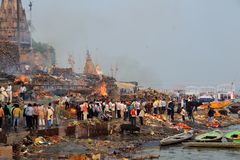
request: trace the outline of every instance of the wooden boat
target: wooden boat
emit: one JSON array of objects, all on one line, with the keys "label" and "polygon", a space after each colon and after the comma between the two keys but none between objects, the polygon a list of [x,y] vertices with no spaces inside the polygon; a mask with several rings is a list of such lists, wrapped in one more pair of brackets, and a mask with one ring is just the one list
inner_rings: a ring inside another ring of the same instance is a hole
[{"label": "wooden boat", "polygon": [[226,142],[223,143],[219,142],[185,142],[187,143],[183,143],[184,147],[196,147],[211,148],[240,148],[240,143],[236,143]]},{"label": "wooden boat", "polygon": [[228,141],[236,143],[240,143],[240,130],[235,130],[237,131],[230,132],[228,133],[224,136]]},{"label": "wooden boat", "polygon": [[230,101],[225,101],[223,102],[214,102],[210,103],[210,107],[214,109],[222,109],[232,104],[231,103]]},{"label": "wooden boat", "polygon": [[192,138],[193,136],[193,132],[192,130],[186,133],[183,133],[168,137],[160,141],[160,145],[163,146],[169,145],[173,144],[180,143],[187,140]]},{"label": "wooden boat", "polygon": [[240,111],[240,106],[229,106],[228,108],[231,113],[235,114],[239,113],[237,112]]},{"label": "wooden boat", "polygon": [[198,136],[194,139],[198,142],[212,142],[221,141],[221,140],[224,135],[221,131],[217,130],[215,131],[209,132]]}]

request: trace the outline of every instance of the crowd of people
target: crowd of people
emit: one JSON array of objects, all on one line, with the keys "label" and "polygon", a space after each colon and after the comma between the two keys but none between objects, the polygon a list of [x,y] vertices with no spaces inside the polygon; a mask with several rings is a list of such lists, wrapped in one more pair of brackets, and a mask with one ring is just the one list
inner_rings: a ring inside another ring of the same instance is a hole
[{"label": "crowd of people", "polygon": [[[8,83],[8,85],[6,89],[4,86],[0,86],[0,103],[4,103],[7,102],[12,103],[13,95],[13,88],[11,83]],[[27,90],[25,85],[22,84],[18,90],[19,95],[24,101],[26,98],[26,94]]]},{"label": "crowd of people", "polygon": [[[174,114],[178,114],[182,117],[182,121],[186,121],[186,117],[194,123],[194,119],[193,112],[197,110],[197,108],[200,104],[194,99],[188,98],[182,98],[178,100],[174,98],[166,100],[165,98],[155,97],[154,100],[142,100],[138,99],[125,101],[103,100],[98,100],[79,102],[72,101],[72,97],[66,96],[52,103],[47,104],[42,104],[30,103],[23,106],[19,106],[19,104],[12,104],[9,100],[7,103],[1,102],[0,105],[0,131],[3,129],[8,132],[13,128],[17,132],[21,120],[23,125],[27,130],[42,128],[50,128],[54,125],[61,125],[62,117],[61,111],[67,112],[71,109],[75,109],[76,113],[77,120],[82,121],[96,117],[106,121],[113,119],[122,119],[126,121],[130,121],[133,126],[140,125],[144,125],[144,119],[145,113],[156,115],[165,114],[169,121],[174,121]],[[211,121],[214,114],[213,110],[209,109],[209,121]],[[27,89],[21,88],[24,93]],[[20,95],[20,96],[24,98],[24,94]]]}]

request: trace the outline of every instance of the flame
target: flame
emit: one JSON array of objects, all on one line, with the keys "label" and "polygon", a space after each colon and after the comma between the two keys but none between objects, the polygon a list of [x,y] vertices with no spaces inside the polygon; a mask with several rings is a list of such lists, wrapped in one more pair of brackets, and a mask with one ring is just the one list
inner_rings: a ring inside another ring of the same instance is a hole
[{"label": "flame", "polygon": [[21,92],[17,91],[13,93],[13,97],[17,97],[21,94],[19,93]]},{"label": "flame", "polygon": [[107,88],[107,84],[104,82],[103,82],[100,87],[98,87],[95,91],[90,94],[94,96],[99,95],[105,97],[109,96],[108,95]]},{"label": "flame", "polygon": [[25,85],[29,84],[29,82],[28,78],[24,75],[20,75],[15,81],[15,83],[23,83]]},{"label": "flame", "polygon": [[101,96],[107,97],[108,95],[107,90],[107,86],[105,82],[103,82],[100,88],[100,92]]}]

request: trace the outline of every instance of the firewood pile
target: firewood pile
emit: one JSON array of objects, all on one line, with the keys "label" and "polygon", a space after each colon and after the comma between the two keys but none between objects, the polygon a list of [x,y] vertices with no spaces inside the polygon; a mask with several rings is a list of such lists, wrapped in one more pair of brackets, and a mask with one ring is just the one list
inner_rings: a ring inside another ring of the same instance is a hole
[{"label": "firewood pile", "polygon": [[148,89],[140,90],[133,94],[125,95],[124,95],[120,98],[123,100],[130,100],[139,99],[143,100],[152,101],[156,99],[157,98],[162,98],[168,101],[170,99],[169,95],[165,94],[153,89],[149,88]]},{"label": "firewood pile", "polygon": [[37,75],[33,77],[32,78],[32,85],[52,85],[56,84],[63,85],[64,83],[64,82],[57,78],[49,75]]},{"label": "firewood pile", "polygon": [[139,90],[136,94],[137,97],[140,98],[150,100],[154,100],[156,98],[163,98],[167,100],[169,99],[169,96],[156,90],[149,88],[145,90]]},{"label": "firewood pile", "polygon": [[45,98],[50,98],[54,97],[50,94],[51,93],[45,90],[35,90],[34,93],[35,91],[36,99],[38,99],[38,100],[44,97]]},{"label": "firewood pile", "polygon": [[72,78],[73,73],[72,68],[54,68],[52,71],[52,75],[59,77],[63,76],[65,78],[69,78],[67,79]]}]

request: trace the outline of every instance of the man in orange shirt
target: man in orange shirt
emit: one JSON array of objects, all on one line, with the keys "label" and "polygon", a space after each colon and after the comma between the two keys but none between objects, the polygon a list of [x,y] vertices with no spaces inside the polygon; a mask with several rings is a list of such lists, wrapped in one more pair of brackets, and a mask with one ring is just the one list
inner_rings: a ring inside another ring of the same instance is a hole
[{"label": "man in orange shirt", "polygon": [[83,116],[84,116],[83,120],[87,120],[88,112],[88,102],[86,101],[83,105],[82,112],[83,110]]},{"label": "man in orange shirt", "polygon": [[4,116],[4,111],[1,104],[0,105],[0,133],[2,130],[2,125],[3,123],[2,124]]}]

